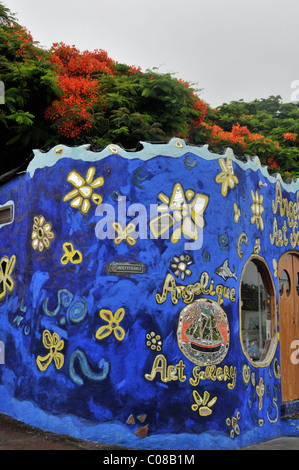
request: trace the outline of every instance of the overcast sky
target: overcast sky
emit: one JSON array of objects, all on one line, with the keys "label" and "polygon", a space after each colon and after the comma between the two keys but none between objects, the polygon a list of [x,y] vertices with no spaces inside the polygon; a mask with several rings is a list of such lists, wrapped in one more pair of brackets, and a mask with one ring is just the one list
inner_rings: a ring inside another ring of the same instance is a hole
[{"label": "overcast sky", "polygon": [[45,47],[50,47],[52,43],[61,41],[70,45],[74,44],[81,50],[105,49],[111,58],[122,63],[139,66],[144,70],[158,66],[161,72],[170,72],[202,89],[201,97],[212,106],[218,106],[225,102],[242,99],[246,101],[280,94],[285,102],[290,102],[295,91],[291,82],[299,91],[299,0],[108,0],[2,0],[17,16],[20,23],[28,28],[35,40]]}]

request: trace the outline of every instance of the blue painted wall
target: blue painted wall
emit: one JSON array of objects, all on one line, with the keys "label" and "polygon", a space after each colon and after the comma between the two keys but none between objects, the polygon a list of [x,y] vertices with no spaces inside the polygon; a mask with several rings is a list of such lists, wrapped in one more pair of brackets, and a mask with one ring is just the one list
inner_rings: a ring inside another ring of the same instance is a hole
[{"label": "blue painted wall", "polygon": [[[264,367],[255,367],[249,361],[240,340],[239,291],[242,270],[253,254],[266,262],[274,282],[278,302],[277,262],[283,252],[298,249],[298,224],[272,212],[277,193],[296,204],[299,188],[297,181],[287,185],[278,178],[271,177],[257,158],[244,163],[236,159],[230,150],[221,156],[210,153],[206,146],[200,148],[187,145],[179,139],[173,139],[167,144],[145,144],[141,152],[127,152],[113,144],[97,154],[86,147],[70,148],[59,145],[45,154],[37,151],[26,172],[0,187],[0,205],[14,201],[14,222],[0,227],[2,290],[0,294],[0,338],[5,350],[5,358],[0,365],[0,411],[33,425],[82,438],[135,448],[166,449],[236,448],[289,432],[282,425],[279,412],[281,399],[279,335],[275,334],[272,355]],[[200,305],[216,317],[222,336],[222,347],[214,354],[200,354],[187,343],[185,334],[190,316],[195,315]],[[107,272],[110,262],[137,262],[146,271],[128,275],[117,275]],[[182,234],[173,223],[182,212],[175,204],[184,201],[187,205]],[[275,219],[280,230],[285,222],[287,246],[277,246],[275,235]],[[159,233],[158,220],[168,223],[169,237]],[[227,261],[229,278],[223,278],[219,269]],[[116,239],[102,238],[102,229],[116,235]],[[141,205],[146,209],[146,224],[140,215]],[[119,224],[111,227],[112,209]],[[186,234],[196,228],[193,240],[188,240]],[[160,205],[158,213],[150,212],[151,205]]]}]

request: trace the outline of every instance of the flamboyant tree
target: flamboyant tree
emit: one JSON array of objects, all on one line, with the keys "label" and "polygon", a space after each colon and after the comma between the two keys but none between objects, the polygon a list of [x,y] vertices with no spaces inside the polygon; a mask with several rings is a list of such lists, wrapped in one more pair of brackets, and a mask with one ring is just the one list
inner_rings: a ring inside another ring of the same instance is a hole
[{"label": "flamboyant tree", "polygon": [[262,163],[266,165],[275,172],[279,171],[285,177],[299,177],[299,103],[283,103],[280,96],[271,96],[266,99],[255,100],[247,103],[242,100],[223,105],[214,110],[210,109],[206,119],[199,132],[195,137],[195,143],[203,142],[209,143],[217,152],[228,146],[232,147],[237,155],[247,155],[251,156],[258,155]]},{"label": "flamboyant tree", "polygon": [[51,61],[56,67],[56,73],[58,84],[63,91],[63,95],[52,103],[46,110],[45,117],[57,126],[58,133],[70,139],[88,137],[91,142],[97,145],[102,145],[116,139],[124,145],[135,146],[140,139],[151,140],[159,140],[177,134],[187,137],[190,126],[194,125],[198,126],[204,117],[206,104],[200,100],[188,83],[176,79],[170,74],[161,74],[150,71],[144,73],[138,68],[116,63],[103,50],[87,51],[80,52],[75,46],[70,46],[60,43],[54,45],[51,51]]},{"label": "flamboyant tree", "polygon": [[5,18],[0,24],[0,79],[5,83],[5,104],[0,107],[0,134],[2,145],[0,151],[1,172],[16,166],[28,157],[34,148],[46,149],[50,146],[61,143],[73,145],[89,142],[95,147],[100,148],[112,142],[120,144],[128,148],[136,146],[140,140],[167,140],[176,134],[186,138],[193,125],[198,126],[204,117],[206,105],[198,97],[189,84],[175,78],[170,74],[161,74],[155,71],[142,72],[140,68],[117,63],[103,50],[85,51],[81,52],[74,46],[57,43],[49,50],[41,48],[28,31],[17,23],[15,17],[6,9]]},{"label": "flamboyant tree", "polygon": [[4,5],[0,3],[0,79],[3,83],[5,88],[5,103],[0,105],[0,172],[2,173],[18,166],[29,156],[33,148],[48,146],[55,143],[55,137],[44,117],[44,109],[52,102],[54,98],[63,93],[57,84],[53,66],[49,60],[49,52],[38,46],[27,29],[18,24],[15,18]]},{"label": "flamboyant tree", "polygon": [[58,133],[68,138],[73,138],[78,137],[87,129],[91,128],[93,123],[92,114],[92,110],[95,106],[101,108],[101,101],[98,88],[99,84],[97,78],[92,78],[92,74],[98,72],[106,74],[113,74],[114,63],[103,50],[96,50],[92,52],[86,51],[82,53],[74,46],[69,46],[62,43],[57,43],[52,46],[50,57],[50,62],[55,65],[58,86],[62,89],[63,94],[60,98],[53,101],[47,108],[45,112],[45,118],[57,124]]}]

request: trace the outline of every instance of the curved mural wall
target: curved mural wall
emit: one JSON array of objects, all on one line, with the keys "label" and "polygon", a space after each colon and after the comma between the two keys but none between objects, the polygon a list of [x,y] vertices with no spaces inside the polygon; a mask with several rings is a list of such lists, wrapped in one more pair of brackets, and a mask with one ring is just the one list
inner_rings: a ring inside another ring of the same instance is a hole
[{"label": "curved mural wall", "polygon": [[[91,152],[88,145],[75,148],[58,146],[45,153],[38,151],[25,173],[2,185],[0,192],[1,281],[0,285],[1,393],[0,411],[35,426],[85,439],[143,449],[180,449],[237,448],[284,433],[280,417],[281,393],[281,373],[278,304],[279,300],[278,261],[282,253],[298,251],[299,182],[284,183],[279,177],[271,177],[257,158],[238,160],[229,149],[222,155],[212,154],[207,147],[192,147],[179,139],[173,139],[167,144],[143,144],[143,150],[130,153],[113,144],[100,152]],[[251,283],[248,265],[262,278],[260,284]]]}]

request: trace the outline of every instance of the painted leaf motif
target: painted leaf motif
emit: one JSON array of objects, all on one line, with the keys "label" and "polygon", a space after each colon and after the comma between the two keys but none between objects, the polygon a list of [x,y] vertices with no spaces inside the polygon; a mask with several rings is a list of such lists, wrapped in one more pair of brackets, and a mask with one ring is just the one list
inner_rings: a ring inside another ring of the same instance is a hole
[{"label": "painted leaf motif", "polygon": [[208,402],[208,407],[212,407],[216,402],[217,401],[217,397],[214,397],[213,399]]},{"label": "painted leaf motif", "polygon": [[81,204],[83,200],[84,199],[80,196],[77,197],[71,201],[70,205],[75,208],[80,207]]},{"label": "painted leaf motif", "polygon": [[95,168],[94,167],[90,167],[87,172],[86,175],[86,183],[89,184],[92,182],[95,172]]},{"label": "painted leaf motif", "polygon": [[44,237],[43,239],[43,243],[46,248],[49,248],[50,244],[50,243],[47,237]]},{"label": "painted leaf motif", "polygon": [[68,176],[67,180],[71,183],[76,187],[78,188],[84,185],[85,182],[81,175],[75,171],[72,171]]},{"label": "painted leaf motif", "polygon": [[115,230],[120,236],[122,239],[125,238],[125,232],[122,227],[120,223],[116,222],[115,222],[112,224]]},{"label": "painted leaf motif", "polygon": [[84,199],[81,207],[81,210],[84,214],[88,212],[90,207],[90,202],[86,199]]},{"label": "painted leaf motif", "polygon": [[226,179],[226,174],[222,172],[223,173],[219,173],[216,177],[215,179],[217,183],[223,183]]},{"label": "painted leaf motif", "polygon": [[65,202],[73,198],[79,194],[79,193],[78,189],[75,189],[71,191],[64,196],[63,201]]},{"label": "painted leaf motif", "polygon": [[50,330],[45,330],[43,333],[43,344],[47,350],[51,348],[53,343],[52,341],[52,337],[50,332],[48,331]]},{"label": "painted leaf motif", "polygon": [[220,166],[224,173],[227,173],[228,172],[228,168],[227,168],[225,160],[222,158],[220,158],[219,161]]},{"label": "painted leaf motif", "polygon": [[45,371],[47,369],[51,362],[53,357],[52,354],[53,353],[50,353],[44,357],[40,356],[37,356],[36,361],[38,366],[41,371]]},{"label": "painted leaf motif", "polygon": [[64,358],[63,354],[59,353],[55,353],[54,356],[54,362],[57,369],[61,369],[64,363]]},{"label": "painted leaf motif", "polygon": [[123,328],[118,326],[114,329],[114,332],[116,339],[120,341],[123,340],[124,336],[125,336],[125,332]]},{"label": "painted leaf motif", "polygon": [[93,188],[97,188],[103,185],[104,183],[104,179],[103,177],[99,177],[97,178],[89,185]]},{"label": "painted leaf motif", "polygon": [[201,397],[197,391],[195,389],[193,392],[193,397],[195,401],[198,404],[196,405],[201,405],[203,401]]},{"label": "painted leaf motif", "polygon": [[223,181],[221,192],[223,196],[226,196],[227,195],[228,187],[228,183],[226,178],[224,182]]},{"label": "painted leaf motif", "polygon": [[52,338],[53,342],[53,346],[57,346],[59,343],[59,338],[58,334],[54,332]]},{"label": "painted leaf motif", "polygon": [[126,239],[127,243],[132,246],[135,244],[136,244],[136,239],[132,237],[129,237],[129,235]]},{"label": "painted leaf motif", "polygon": [[110,335],[112,331],[112,329],[109,325],[105,325],[105,326],[100,327],[97,331],[95,335],[97,339],[101,339],[100,340]]},{"label": "painted leaf motif", "polygon": [[64,254],[61,259],[61,263],[65,265],[66,264],[67,264],[69,260],[69,256],[66,254]]},{"label": "painted leaf motif", "polygon": [[171,238],[171,242],[175,244],[176,243],[180,240],[181,236],[181,228],[178,228],[174,230],[172,235]]},{"label": "painted leaf motif", "polygon": [[114,318],[113,318],[116,323],[117,323],[121,322],[125,314],[125,312],[124,308],[119,308],[115,313]]},{"label": "painted leaf motif", "polygon": [[102,319],[109,322],[113,321],[113,315],[111,311],[106,309],[102,309],[99,314]]},{"label": "painted leaf motif", "polygon": [[91,197],[92,201],[96,204],[98,205],[101,204],[102,200],[103,200],[102,196],[95,193],[93,193]]}]

